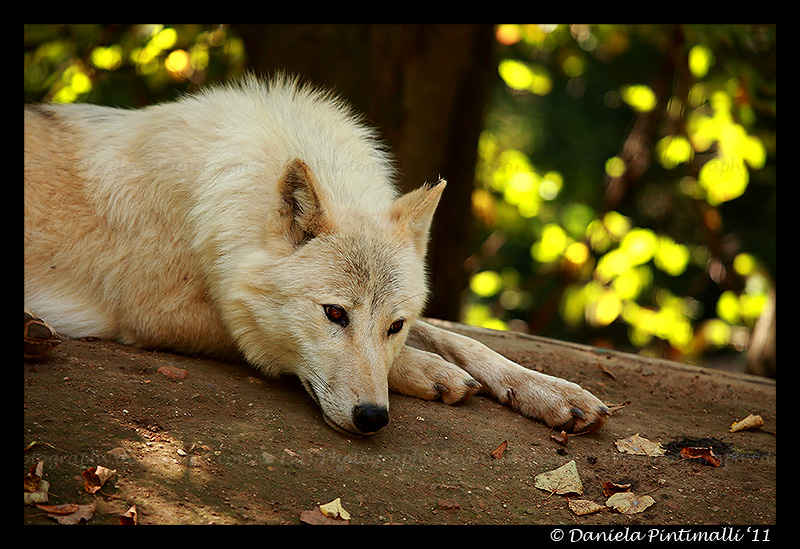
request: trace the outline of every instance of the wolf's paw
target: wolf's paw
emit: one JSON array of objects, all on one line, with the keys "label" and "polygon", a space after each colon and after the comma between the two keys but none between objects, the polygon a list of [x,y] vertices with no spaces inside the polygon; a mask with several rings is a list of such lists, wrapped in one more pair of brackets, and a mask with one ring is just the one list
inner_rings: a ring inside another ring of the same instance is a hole
[{"label": "wolf's paw", "polygon": [[531,375],[507,388],[504,394],[497,395],[500,401],[528,416],[538,419],[555,429],[573,433],[591,432],[601,427],[606,417],[610,415],[608,407],[594,395],[572,382],[531,371]]},{"label": "wolf's paw", "polygon": [[407,346],[392,366],[389,375],[389,388],[394,392],[428,400],[435,400],[440,399],[447,404],[455,404],[464,400],[480,391],[482,387],[471,375],[437,355],[408,347]]},{"label": "wolf's paw", "polygon": [[41,357],[54,347],[61,343],[54,329],[41,319],[34,316],[25,310],[24,315],[24,358],[28,359]]}]

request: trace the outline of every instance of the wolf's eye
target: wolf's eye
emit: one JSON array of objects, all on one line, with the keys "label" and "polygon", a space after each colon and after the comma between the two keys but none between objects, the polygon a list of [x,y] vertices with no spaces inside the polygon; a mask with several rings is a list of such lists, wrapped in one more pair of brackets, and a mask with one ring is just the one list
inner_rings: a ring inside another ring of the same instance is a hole
[{"label": "wolf's eye", "polygon": [[349,323],[349,319],[347,313],[344,308],[337,305],[323,305],[324,310],[327,317],[331,322],[341,325],[342,327],[346,327]]},{"label": "wolf's eye", "polygon": [[390,326],[388,331],[388,335],[392,335],[397,333],[401,331],[404,325],[404,319],[401,318],[393,322]]}]

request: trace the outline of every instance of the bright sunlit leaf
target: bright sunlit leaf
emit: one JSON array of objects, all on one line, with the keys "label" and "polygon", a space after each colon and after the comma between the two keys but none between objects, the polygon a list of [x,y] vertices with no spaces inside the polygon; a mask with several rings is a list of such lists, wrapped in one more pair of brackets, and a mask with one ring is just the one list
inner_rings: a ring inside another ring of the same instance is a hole
[{"label": "bright sunlit leaf", "polygon": [[610,211],[605,214],[603,218],[603,224],[611,237],[615,240],[619,240],[630,230],[631,224],[630,219],[615,211]]},{"label": "bright sunlit leaf", "polygon": [[618,177],[622,176],[625,172],[626,168],[626,164],[624,160],[617,156],[613,156],[606,161],[605,166],[605,173],[611,177]]},{"label": "bright sunlit leaf", "polygon": [[588,321],[591,325],[600,326],[606,326],[612,323],[619,315],[622,309],[622,303],[616,293],[611,289],[606,289],[593,303],[589,303],[586,312]]},{"label": "bright sunlit leaf", "polygon": [[528,64],[514,60],[506,59],[499,62],[498,71],[501,77],[509,88],[517,90],[525,90],[529,88],[534,78],[533,73]]},{"label": "bright sunlit leaf", "polygon": [[89,92],[92,88],[92,84],[91,80],[84,72],[76,71],[72,76],[70,84],[72,88],[76,94],[84,94]]},{"label": "bright sunlit leaf", "polygon": [[737,274],[744,277],[748,276],[754,272],[756,265],[755,257],[748,253],[740,253],[733,259],[733,267]]},{"label": "bright sunlit leaf", "polygon": [[177,31],[173,28],[168,27],[155,34],[151,40],[152,46],[163,51],[164,50],[172,48],[177,42]]},{"label": "bright sunlit leaf", "polygon": [[646,112],[652,110],[657,105],[657,99],[655,94],[649,86],[637,84],[626,86],[622,89],[621,93],[623,100],[635,110],[641,112]]},{"label": "bright sunlit leaf", "polygon": [[730,340],[732,331],[730,325],[718,319],[712,319],[703,324],[701,331],[705,339],[709,344],[717,346],[726,346]]},{"label": "bright sunlit leaf", "polygon": [[749,181],[749,173],[742,158],[733,158],[715,157],[704,164],[700,171],[698,183],[707,192],[707,200],[710,204],[715,205],[738,198],[745,192]]},{"label": "bright sunlit leaf", "polygon": [[470,288],[472,292],[481,297],[490,297],[496,294],[502,289],[503,285],[501,276],[496,271],[487,270],[475,274],[470,281]]},{"label": "bright sunlit leaf", "polygon": [[165,60],[164,65],[169,73],[174,76],[182,77],[191,72],[191,68],[189,56],[187,52],[181,49],[177,49],[172,51]]},{"label": "bright sunlit leaf", "polygon": [[661,270],[672,276],[678,276],[686,270],[690,257],[690,250],[685,246],[667,237],[659,237],[654,260],[655,265]]},{"label": "bright sunlit leaf", "polygon": [[629,258],[631,265],[637,265],[645,263],[652,258],[656,247],[656,236],[651,230],[642,228],[635,228],[628,232],[623,239],[621,243],[620,248]]},{"label": "bright sunlit leaf", "polygon": [[733,291],[725,291],[719,298],[717,303],[716,310],[717,316],[721,319],[730,324],[736,324],[741,319],[740,302],[739,298]]},{"label": "bright sunlit leaf", "polygon": [[532,65],[523,62],[510,59],[504,59],[499,63],[498,70],[501,77],[510,88],[521,91],[526,90],[538,95],[545,95],[549,93],[552,88],[552,81],[546,69],[539,65]]},{"label": "bright sunlit leaf", "polygon": [[689,50],[689,69],[696,78],[704,78],[713,64],[715,59],[712,51],[707,47],[701,44],[698,44]]},{"label": "bright sunlit leaf", "polygon": [[550,171],[545,174],[539,184],[538,191],[542,199],[550,201],[555,199],[560,192],[563,186],[563,178],[561,174],[554,171]]},{"label": "bright sunlit leaf", "polygon": [[574,242],[569,245],[565,251],[565,257],[572,263],[579,266],[584,264],[589,259],[590,253],[588,248],[583,242]]},{"label": "bright sunlit leaf", "polygon": [[672,169],[682,163],[691,161],[693,157],[693,152],[692,147],[688,140],[682,135],[668,136],[658,141],[655,148],[657,157],[662,166],[668,169]]},{"label": "bright sunlit leaf", "polygon": [[550,223],[543,228],[541,239],[531,246],[531,254],[534,259],[542,263],[549,263],[559,258],[565,250],[570,242],[566,233],[562,227],[557,224]]},{"label": "bright sunlit leaf", "polygon": [[97,47],[93,49],[90,55],[90,60],[93,65],[100,69],[112,71],[120,67],[122,60],[122,46],[115,44],[108,47]]}]

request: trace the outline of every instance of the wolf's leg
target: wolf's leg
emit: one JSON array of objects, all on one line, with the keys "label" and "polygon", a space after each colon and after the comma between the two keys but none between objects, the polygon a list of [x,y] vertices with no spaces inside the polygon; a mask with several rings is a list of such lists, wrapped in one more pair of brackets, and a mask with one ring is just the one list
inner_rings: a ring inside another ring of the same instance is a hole
[{"label": "wolf's leg", "polygon": [[41,319],[37,318],[27,311],[24,311],[24,359],[39,358],[61,342],[54,329]]},{"label": "wolf's leg", "polygon": [[412,348],[406,345],[395,360],[389,372],[389,387],[391,391],[428,400],[433,400],[440,398],[447,404],[454,404],[463,400],[481,390],[481,385],[466,372],[455,365],[448,362],[438,355],[421,350]]},{"label": "wolf's leg", "polygon": [[462,368],[482,384],[483,390],[501,402],[526,415],[541,420],[552,427],[573,432],[589,431],[600,427],[610,410],[597,398],[574,383],[525,368],[506,358],[473,339],[418,321],[409,333],[408,344],[439,355],[449,362]]}]

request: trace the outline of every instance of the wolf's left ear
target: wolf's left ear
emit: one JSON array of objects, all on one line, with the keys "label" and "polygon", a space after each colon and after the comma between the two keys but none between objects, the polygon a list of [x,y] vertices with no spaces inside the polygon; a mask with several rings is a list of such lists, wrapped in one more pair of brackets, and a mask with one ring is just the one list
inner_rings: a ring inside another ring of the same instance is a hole
[{"label": "wolf's left ear", "polygon": [[300,158],[296,158],[287,164],[279,181],[279,192],[281,199],[280,211],[286,223],[286,230],[294,245],[298,246],[320,234],[331,230],[331,223],[325,203],[325,197],[311,169]]},{"label": "wolf's left ear", "polygon": [[441,179],[434,185],[425,185],[396,199],[390,209],[391,218],[397,223],[400,231],[407,232],[415,244],[420,257],[424,257],[427,247],[429,231],[434,213],[446,184],[445,180]]}]

